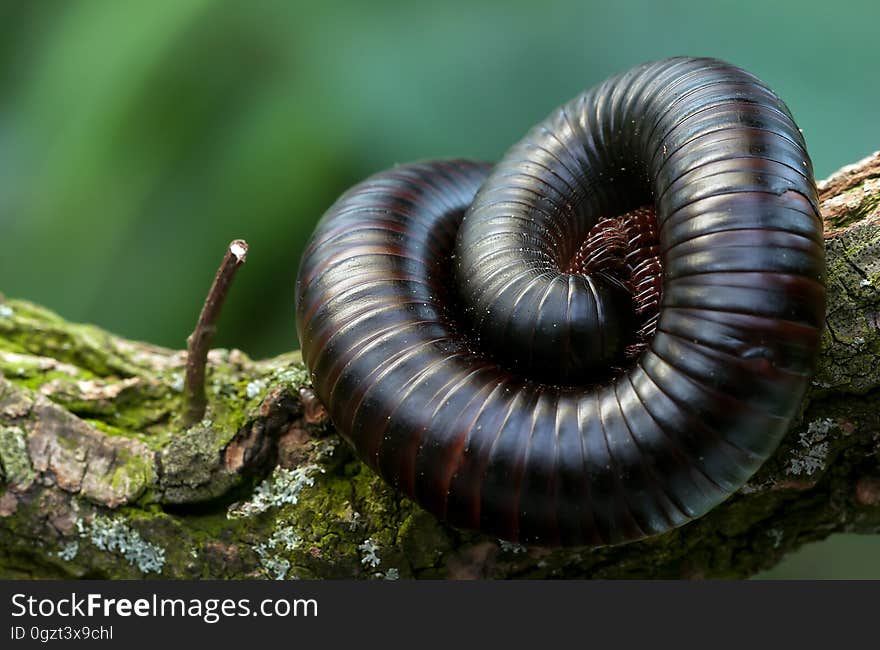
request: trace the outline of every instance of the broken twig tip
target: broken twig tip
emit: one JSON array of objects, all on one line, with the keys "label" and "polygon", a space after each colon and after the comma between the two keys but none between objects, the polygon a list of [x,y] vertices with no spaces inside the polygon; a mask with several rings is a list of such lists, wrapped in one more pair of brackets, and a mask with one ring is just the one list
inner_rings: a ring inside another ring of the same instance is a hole
[{"label": "broken twig tip", "polygon": [[236,258],[238,262],[243,264],[246,260],[248,249],[248,243],[244,240],[238,239],[230,242],[229,249],[230,253]]}]

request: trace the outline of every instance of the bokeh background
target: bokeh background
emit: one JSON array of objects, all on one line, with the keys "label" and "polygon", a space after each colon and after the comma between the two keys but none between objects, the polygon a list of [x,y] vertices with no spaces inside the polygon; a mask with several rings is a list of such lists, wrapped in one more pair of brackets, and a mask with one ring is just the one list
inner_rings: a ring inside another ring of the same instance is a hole
[{"label": "bokeh background", "polygon": [[[440,157],[496,159],[534,123],[582,89],[644,60],[682,54],[724,58],[756,73],[785,99],[805,133],[819,178],[880,148],[880,92],[876,36],[880,7],[875,1],[833,3],[798,0],[751,2],[446,1],[351,0],[347,2],[192,0],[41,2],[1,0],[0,19],[0,292],[45,304],[71,319],[93,322],[127,336],[174,347],[184,346],[225,245],[234,237],[246,237],[252,250],[225,309],[217,343],[260,357],[294,349],[293,286],[300,252],[317,219],[342,191],[365,176],[399,162]],[[766,575],[772,577],[880,577],[880,537],[840,536],[802,551]]]}]

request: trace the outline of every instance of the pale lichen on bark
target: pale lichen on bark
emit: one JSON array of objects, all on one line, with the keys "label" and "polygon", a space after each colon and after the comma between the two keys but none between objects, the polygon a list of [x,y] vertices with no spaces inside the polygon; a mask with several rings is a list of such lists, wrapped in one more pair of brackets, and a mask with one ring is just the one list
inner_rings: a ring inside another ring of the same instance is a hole
[{"label": "pale lichen on bark", "polygon": [[23,301],[0,299],[0,577],[332,578],[489,577],[663,577],[746,576],[771,566],[792,549],[835,532],[880,533],[880,182],[880,155],[876,154],[820,183],[827,249],[829,304],[819,367],[801,417],[774,456],[736,496],[700,520],[656,538],[616,548],[550,550],[525,547],[448,528],[387,486],[354,457],[326,420],[326,413],[309,389],[309,376],[296,352],[256,363],[239,351],[213,350],[208,357],[208,410],[203,421],[188,429],[181,424],[184,353],[119,338],[92,326],[71,324],[45,309]]}]

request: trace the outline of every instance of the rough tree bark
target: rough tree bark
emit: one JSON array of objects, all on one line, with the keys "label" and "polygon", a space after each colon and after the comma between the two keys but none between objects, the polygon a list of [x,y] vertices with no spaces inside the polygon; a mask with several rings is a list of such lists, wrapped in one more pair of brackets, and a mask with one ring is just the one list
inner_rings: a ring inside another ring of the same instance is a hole
[{"label": "rough tree bark", "polygon": [[525,548],[445,526],[385,485],[353,456],[328,423],[297,352],[256,363],[237,350],[213,350],[209,356],[209,406],[205,420],[188,430],[181,426],[184,353],[119,338],[92,326],[72,324],[34,304],[0,298],[0,577],[218,578],[657,577],[743,577],[769,567],[802,544],[838,532],[880,533],[880,187],[880,153],[842,170],[820,185],[827,246],[829,306],[820,365],[800,418],[775,455],[738,494],[700,520],[650,540],[614,548],[553,550]]}]

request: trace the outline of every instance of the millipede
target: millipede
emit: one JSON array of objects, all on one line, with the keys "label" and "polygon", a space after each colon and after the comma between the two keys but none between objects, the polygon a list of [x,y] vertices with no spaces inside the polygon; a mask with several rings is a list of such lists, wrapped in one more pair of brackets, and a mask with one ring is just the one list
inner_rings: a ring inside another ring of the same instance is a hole
[{"label": "millipede", "polygon": [[300,263],[296,291],[297,329],[314,388],[334,424],[362,460],[393,486],[454,528],[479,530],[502,539],[541,546],[610,545],[657,535],[700,517],[740,489],[778,445],[798,411],[816,364],[825,306],[824,246],[812,165],[802,135],[786,105],[754,75],[720,60],[682,57],[643,64],[578,95],[534,127],[495,164],[450,159],[401,165],[370,177],[342,195],[319,222]]}]

